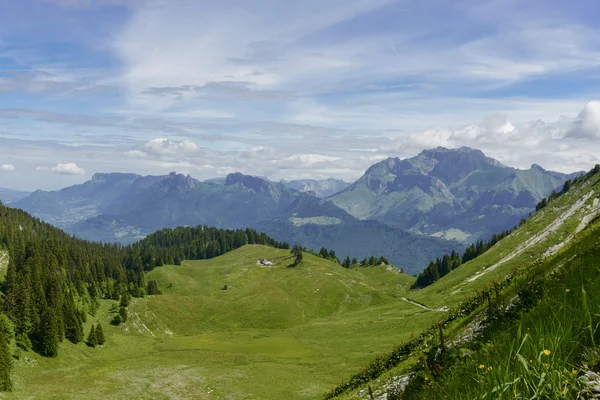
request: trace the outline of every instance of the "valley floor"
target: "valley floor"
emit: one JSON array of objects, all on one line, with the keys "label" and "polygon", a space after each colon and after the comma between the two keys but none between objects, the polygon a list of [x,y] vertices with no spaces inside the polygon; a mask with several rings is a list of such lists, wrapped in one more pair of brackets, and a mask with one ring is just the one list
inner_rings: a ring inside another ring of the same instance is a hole
[{"label": "valley floor", "polygon": [[[4,398],[59,399],[78,398],[141,399],[312,399],[320,397],[346,377],[362,367],[378,353],[389,351],[394,343],[401,343],[433,322],[441,313],[404,300],[414,278],[387,267],[377,267],[348,270],[322,259],[308,255],[300,266],[291,269],[288,251],[259,246],[247,246],[213,260],[184,262],[182,266],[160,267],[149,273],[147,279],[156,279],[163,294],[134,300],[130,306],[128,321],[117,327],[110,325],[110,308],[114,301],[104,300],[96,316],[87,318],[86,334],[92,322],[101,321],[107,336],[107,345],[96,349],[63,341],[58,358],[50,359],[24,352],[15,363],[13,392]],[[274,267],[262,267],[255,262],[264,257],[274,262]]]}]

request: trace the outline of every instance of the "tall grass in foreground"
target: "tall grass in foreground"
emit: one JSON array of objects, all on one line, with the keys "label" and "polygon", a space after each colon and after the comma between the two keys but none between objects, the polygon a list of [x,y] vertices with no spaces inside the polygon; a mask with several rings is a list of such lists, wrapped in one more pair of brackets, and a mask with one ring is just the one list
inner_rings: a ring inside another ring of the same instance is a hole
[{"label": "tall grass in foreground", "polygon": [[454,349],[455,360],[436,374],[420,373],[404,394],[403,399],[568,399],[587,398],[582,367],[597,371],[600,367],[600,356],[596,346],[600,339],[599,329],[600,319],[600,241],[600,229],[588,229],[585,237],[560,257],[545,263],[546,271],[554,271],[548,276],[540,276],[527,284],[521,291],[521,300],[533,291],[537,294],[531,309],[518,317],[494,323],[486,330],[481,338],[460,349]]}]

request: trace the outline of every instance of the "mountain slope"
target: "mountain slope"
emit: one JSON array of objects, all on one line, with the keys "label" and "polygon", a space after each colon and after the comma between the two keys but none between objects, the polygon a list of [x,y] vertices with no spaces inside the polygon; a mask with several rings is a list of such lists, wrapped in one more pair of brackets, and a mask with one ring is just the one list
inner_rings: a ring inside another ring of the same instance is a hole
[{"label": "mountain slope", "polygon": [[285,181],[281,181],[286,187],[297,190],[301,192],[314,192],[317,197],[325,198],[339,192],[350,185],[342,180],[329,178],[331,179],[317,180],[309,179]]},{"label": "mountain slope", "polygon": [[356,257],[359,261],[363,258],[373,255],[383,255],[396,266],[409,273],[418,273],[431,260],[453,250],[461,251],[463,247],[460,243],[410,233],[401,229],[391,227],[378,221],[357,219],[327,200],[321,199],[309,194],[301,194],[281,216],[255,225],[256,229],[284,241],[292,243],[297,242],[309,248],[318,249],[323,246],[333,250],[340,256]]},{"label": "mountain slope", "polygon": [[290,205],[298,193],[291,190],[279,183],[272,183],[260,178],[237,174],[229,174],[224,185],[198,181],[190,177],[173,173],[158,182],[124,201],[110,212],[75,224],[70,231],[81,237],[106,241],[132,242],[152,232],[166,227],[207,225],[225,228],[239,228],[252,227],[254,223],[275,217]]},{"label": "mountain slope", "polygon": [[56,191],[43,191],[39,190],[20,200],[11,203],[11,207],[22,209],[35,216],[60,228],[69,229],[73,224],[98,215],[112,211],[128,198],[137,194],[160,181],[164,177],[152,176],[141,176],[136,174],[118,173],[107,174],[99,173],[94,175],[92,179],[82,184],[69,187]]},{"label": "mountain slope", "polygon": [[[448,313],[414,339],[383,355],[325,397],[332,398],[338,393],[342,399],[367,399],[366,384],[370,385],[377,397],[391,390],[407,390],[404,399],[437,398],[496,398],[498,387],[504,387],[503,399],[529,398],[537,394],[545,398],[575,398],[586,387],[585,382],[571,379],[581,377],[580,369],[589,369],[593,364],[586,358],[582,359],[582,345],[590,346],[589,352],[598,350],[589,334],[599,323],[596,297],[599,247],[597,238],[600,231],[600,165],[593,170],[581,177],[564,193],[552,199],[518,228],[483,254],[451,271],[432,285],[407,295],[428,310],[445,309]],[[445,351],[440,352],[440,325],[444,330]],[[565,377],[569,379],[569,387],[564,386]],[[470,384],[474,379],[480,381],[478,385]],[[427,363],[416,362],[421,356]],[[433,367],[438,371],[430,375]],[[552,379],[545,381],[543,375]]]},{"label": "mountain slope", "polygon": [[456,150],[441,148],[424,151],[414,158],[402,160],[393,157],[371,166],[360,179],[343,191],[330,197],[334,203],[359,219],[374,219],[390,225],[429,235],[448,237],[452,234],[465,241],[472,241],[510,228],[518,223],[521,218],[529,214],[539,201],[564,184],[565,180],[574,178],[577,174],[568,175],[547,171],[536,165],[527,170],[518,170],[506,166],[484,155],[481,151],[464,147]]},{"label": "mountain slope", "polygon": [[6,204],[17,201],[26,197],[30,195],[30,193],[28,192],[14,190],[0,187],[0,201],[5,204]]}]

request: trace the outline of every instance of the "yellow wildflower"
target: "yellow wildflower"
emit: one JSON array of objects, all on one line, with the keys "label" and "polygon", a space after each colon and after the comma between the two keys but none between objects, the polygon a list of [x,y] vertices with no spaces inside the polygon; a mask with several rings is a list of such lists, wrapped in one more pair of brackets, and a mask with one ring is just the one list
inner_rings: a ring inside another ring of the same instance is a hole
[{"label": "yellow wildflower", "polygon": [[573,375],[577,375],[579,371],[575,369],[572,369],[572,373]]},{"label": "yellow wildflower", "polygon": [[549,366],[549,364],[547,363],[545,363],[543,364],[545,368],[548,368]]},{"label": "yellow wildflower", "polygon": [[491,366],[490,366],[488,367],[488,371],[490,371],[494,368]]},{"label": "yellow wildflower", "polygon": [[552,353],[551,352],[550,350],[545,350],[547,349],[543,350],[544,355],[548,356]]},{"label": "yellow wildflower", "polygon": [[530,359],[529,362],[532,363],[533,363],[533,360]]},{"label": "yellow wildflower", "polygon": [[486,367],[482,364],[480,364],[479,367],[479,369],[483,369]]},{"label": "yellow wildflower", "polygon": [[570,289],[565,289],[565,292],[570,292]]}]

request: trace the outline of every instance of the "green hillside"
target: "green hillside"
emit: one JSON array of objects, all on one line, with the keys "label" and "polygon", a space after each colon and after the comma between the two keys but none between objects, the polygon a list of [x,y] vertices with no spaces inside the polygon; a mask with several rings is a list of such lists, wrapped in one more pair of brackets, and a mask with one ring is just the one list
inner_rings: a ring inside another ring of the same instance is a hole
[{"label": "green hillside", "polygon": [[[211,260],[185,262],[180,266],[159,267],[147,274],[147,280],[156,279],[163,294],[133,300],[126,323],[118,327],[109,326],[111,300],[104,300],[95,318],[89,317],[85,330],[97,319],[102,322],[107,336],[107,345],[95,349],[63,343],[60,357],[48,360],[33,353],[24,353],[15,364],[13,376],[14,392],[7,398],[108,398],[291,399],[310,399],[318,397],[350,373],[363,365],[377,353],[389,349],[391,344],[404,341],[430,323],[440,312],[430,312],[403,299],[414,278],[384,266],[347,270],[334,263],[306,254],[304,262],[295,268],[290,267],[289,251],[256,245],[249,245]],[[271,268],[258,265],[256,261],[263,257],[275,263]]]},{"label": "green hillside", "polygon": [[[563,194],[552,200],[517,229],[482,255],[458,267],[430,286],[408,293],[411,299],[432,309],[446,308],[448,312],[436,322],[444,327],[445,352],[440,352],[441,341],[438,328],[433,328],[412,341],[414,345],[408,353],[395,357],[403,350],[396,350],[370,363],[367,369],[361,370],[339,387],[340,399],[369,399],[367,385],[378,397],[403,380],[410,383],[402,399],[443,398],[521,399],[526,398],[578,398],[583,382],[584,371],[600,371],[600,353],[596,346],[600,341],[598,331],[600,311],[597,304],[598,238],[600,230],[600,167],[597,166]],[[544,362],[540,353],[544,348],[555,354]],[[521,368],[521,357],[533,365]],[[565,378],[570,378],[568,391],[564,385]],[[392,359],[391,366],[383,364]],[[565,292],[574,295],[567,298]]]}]

